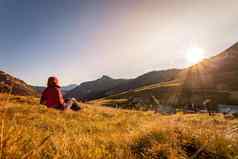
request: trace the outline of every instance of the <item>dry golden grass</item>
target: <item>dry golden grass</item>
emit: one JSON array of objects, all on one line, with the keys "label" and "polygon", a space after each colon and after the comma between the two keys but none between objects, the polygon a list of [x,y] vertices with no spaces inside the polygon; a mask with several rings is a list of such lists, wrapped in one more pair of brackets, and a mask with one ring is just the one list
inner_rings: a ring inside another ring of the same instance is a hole
[{"label": "dry golden grass", "polygon": [[180,81],[172,80],[174,81],[165,82],[161,82],[157,84],[153,84],[148,86],[140,87],[142,88],[135,89],[135,92],[138,92],[146,90],[157,89],[163,87],[176,87],[181,86],[182,82]]},{"label": "dry golden grass", "polygon": [[8,103],[3,102],[7,99],[7,95],[0,95],[0,116],[1,122],[0,129],[0,158],[64,158],[97,159],[119,159],[154,158],[169,158],[173,159],[180,158],[210,158],[233,159],[238,157],[238,136],[236,130],[237,120],[225,120],[221,114],[210,118],[207,114],[193,115],[184,115],[180,114],[172,116],[160,116],[151,112],[147,112],[123,110],[101,107],[97,104],[84,104],[81,112],[72,112],[70,111],[64,112],[48,109],[44,106],[38,105],[38,99],[26,97],[18,97],[10,96]]}]

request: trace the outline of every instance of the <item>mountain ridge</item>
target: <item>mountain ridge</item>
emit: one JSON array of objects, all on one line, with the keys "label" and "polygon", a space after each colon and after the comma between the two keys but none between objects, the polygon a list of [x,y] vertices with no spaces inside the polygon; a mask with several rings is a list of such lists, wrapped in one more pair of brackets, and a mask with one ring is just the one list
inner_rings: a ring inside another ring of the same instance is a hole
[{"label": "mountain ridge", "polygon": [[152,71],[132,79],[114,79],[108,76],[104,75],[100,78],[93,81],[90,81],[82,83],[77,87],[65,95],[68,97],[74,97],[83,100],[91,100],[100,98],[123,92],[138,87],[144,86],[148,84],[153,84],[158,82],[158,81],[162,82],[165,81],[172,80],[180,70],[178,69],[171,69],[167,70],[157,71]]},{"label": "mountain ridge", "polygon": [[102,77],[93,81],[84,82],[82,83],[77,87],[66,94],[66,97],[74,97],[83,100],[87,100],[99,98],[104,97],[103,95],[105,91],[109,90],[119,85],[120,84],[125,83],[129,80],[123,79],[114,79],[108,76],[104,75]]}]

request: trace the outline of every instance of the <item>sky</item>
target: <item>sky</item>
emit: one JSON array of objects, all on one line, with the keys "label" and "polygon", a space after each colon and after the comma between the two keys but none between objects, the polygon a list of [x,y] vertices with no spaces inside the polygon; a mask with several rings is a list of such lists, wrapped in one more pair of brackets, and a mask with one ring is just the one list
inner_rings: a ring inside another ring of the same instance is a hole
[{"label": "sky", "polygon": [[59,77],[62,85],[66,85],[74,83],[78,84],[82,82],[99,78],[103,75],[107,75],[116,78],[133,78],[148,71],[175,68],[183,68],[189,65],[186,55],[187,50],[195,50],[192,48],[198,48],[204,50],[205,56],[210,57],[215,55],[227,48],[238,41],[238,0],[0,0],[0,69],[9,73],[33,85],[45,85],[47,78],[52,75]]}]

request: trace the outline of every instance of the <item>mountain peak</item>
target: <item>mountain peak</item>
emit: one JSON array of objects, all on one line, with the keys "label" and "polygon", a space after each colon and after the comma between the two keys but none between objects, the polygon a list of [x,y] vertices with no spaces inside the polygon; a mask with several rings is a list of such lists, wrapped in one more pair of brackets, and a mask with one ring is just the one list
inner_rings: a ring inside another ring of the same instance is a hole
[{"label": "mountain peak", "polygon": [[104,80],[111,80],[112,78],[106,75],[104,75],[99,79]]}]

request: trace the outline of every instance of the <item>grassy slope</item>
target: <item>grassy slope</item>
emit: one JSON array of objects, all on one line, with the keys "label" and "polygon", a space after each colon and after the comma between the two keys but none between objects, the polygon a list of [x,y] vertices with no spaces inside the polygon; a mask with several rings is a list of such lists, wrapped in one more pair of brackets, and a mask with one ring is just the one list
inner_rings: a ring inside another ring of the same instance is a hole
[{"label": "grassy slope", "polygon": [[[218,103],[229,104],[237,105],[238,99],[238,95],[236,91],[232,92],[233,91],[228,91],[208,89],[190,89],[191,92],[189,94],[192,96],[188,96],[188,94],[185,94],[183,86],[183,81],[179,80],[172,80],[174,81],[163,82],[156,84],[146,86],[114,95],[97,100],[102,101],[104,106],[115,107],[125,108],[130,109],[136,109],[151,110],[151,106],[157,106],[157,103],[154,101],[153,96],[157,98],[160,102],[162,104],[166,105],[170,105],[178,107],[186,105],[190,105],[189,101],[195,103],[199,105],[203,105],[204,100],[208,99],[212,99]],[[135,102],[132,101],[135,99]]]},{"label": "grassy slope", "polygon": [[227,120],[220,116],[210,117],[206,115],[186,115],[160,116],[150,112],[119,110],[101,107],[94,103],[94,105],[83,105],[82,112],[62,112],[54,110],[50,110],[37,104],[38,98],[10,97],[9,102],[6,95],[0,95],[0,117],[1,121],[0,130],[0,158],[82,158],[97,159],[110,158],[114,159],[121,158],[125,159],[130,158],[188,158],[192,156],[196,158],[234,158],[238,156],[238,137],[237,132],[232,132],[231,128],[237,124],[238,120]]},{"label": "grassy slope", "polygon": [[[95,101],[101,102],[102,106],[116,107],[130,109],[134,109],[138,110],[137,106],[135,105],[139,105],[139,110],[143,109],[144,110],[151,110],[151,105],[156,106],[157,106],[157,102],[156,104],[152,97],[155,96],[162,104],[171,102],[170,106],[175,104],[173,103],[177,103],[176,99],[180,96],[181,86],[181,81],[179,81],[173,80],[175,81],[163,82],[138,88],[134,90],[127,91],[119,94],[114,95],[100,99],[99,99]],[[140,100],[141,101],[137,103],[133,103],[132,99],[136,98]],[[176,97],[176,98],[171,100],[171,97]]]}]

